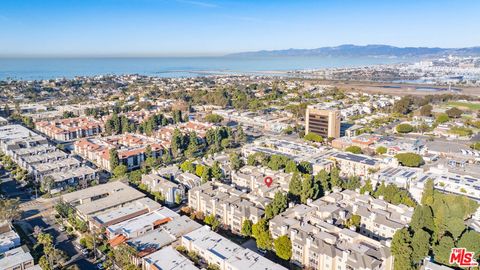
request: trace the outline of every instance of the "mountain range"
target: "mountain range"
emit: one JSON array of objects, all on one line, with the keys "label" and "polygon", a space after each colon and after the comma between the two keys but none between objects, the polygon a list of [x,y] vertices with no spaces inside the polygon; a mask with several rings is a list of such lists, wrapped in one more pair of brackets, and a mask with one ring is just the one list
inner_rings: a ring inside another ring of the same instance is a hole
[{"label": "mountain range", "polygon": [[401,57],[405,58],[412,57],[430,57],[451,55],[466,56],[480,56],[480,46],[475,47],[457,48],[422,47],[398,47],[386,45],[369,45],[361,46],[348,44],[332,47],[324,47],[313,49],[297,49],[275,50],[266,50],[247,52],[234,53],[226,56],[233,57],[255,57],[278,56],[314,56],[337,57]]}]

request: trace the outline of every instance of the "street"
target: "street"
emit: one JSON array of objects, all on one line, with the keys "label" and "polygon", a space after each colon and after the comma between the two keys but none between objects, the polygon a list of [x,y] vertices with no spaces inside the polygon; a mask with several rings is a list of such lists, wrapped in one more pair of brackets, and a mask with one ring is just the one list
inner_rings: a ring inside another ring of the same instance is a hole
[{"label": "street", "polygon": [[91,270],[96,269],[95,264],[86,259],[79,249],[78,251],[73,244],[73,240],[69,239],[66,233],[60,231],[59,226],[52,217],[54,213],[54,209],[57,199],[47,199],[39,198],[35,200],[32,200],[32,195],[18,184],[18,182],[8,177],[5,171],[1,171],[1,176],[2,174],[0,187],[6,198],[20,198],[20,206],[22,213],[21,217],[17,222],[24,230],[27,235],[32,236],[34,227],[37,226],[41,228],[43,232],[51,234],[55,240],[54,244],[56,248],[65,252],[70,259],[69,264],[77,264],[80,269]]}]

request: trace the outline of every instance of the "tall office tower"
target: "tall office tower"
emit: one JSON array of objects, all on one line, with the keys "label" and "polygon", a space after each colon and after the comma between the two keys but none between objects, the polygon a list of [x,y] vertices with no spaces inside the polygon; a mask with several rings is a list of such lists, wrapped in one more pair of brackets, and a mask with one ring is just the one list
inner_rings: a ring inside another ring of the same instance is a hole
[{"label": "tall office tower", "polygon": [[340,126],[341,118],[339,110],[331,109],[326,109],[322,108],[317,105],[308,105],[306,111],[305,124],[306,130],[306,134],[311,133],[309,132],[315,133],[325,138],[331,137],[336,138],[340,137]]}]

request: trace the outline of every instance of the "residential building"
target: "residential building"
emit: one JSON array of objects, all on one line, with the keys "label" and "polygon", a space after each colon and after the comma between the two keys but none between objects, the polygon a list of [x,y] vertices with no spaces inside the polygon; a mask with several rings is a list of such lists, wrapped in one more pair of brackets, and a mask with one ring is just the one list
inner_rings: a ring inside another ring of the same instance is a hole
[{"label": "residential building", "polygon": [[25,246],[21,246],[7,251],[0,255],[0,269],[5,270],[41,270],[40,266],[34,264],[34,260],[27,247]]},{"label": "residential building", "polygon": [[4,222],[0,222],[0,253],[3,253],[7,251],[17,247],[20,246],[20,239],[19,235],[15,232],[10,222],[6,221],[2,221]]},{"label": "residential building", "polygon": [[249,198],[246,193],[238,190],[228,185],[217,182],[210,181],[200,186],[189,190],[188,195],[188,206],[197,211],[203,212],[205,216],[209,215],[213,215],[218,218],[223,225],[229,228],[232,232],[240,233],[243,223],[247,219],[255,223],[264,215],[264,206],[260,203],[254,201],[250,201],[251,197]]},{"label": "residential building", "polygon": [[88,160],[105,170],[111,172],[112,170],[110,163],[110,149],[117,149],[118,157],[120,164],[126,165],[129,170],[140,168],[142,163],[147,159],[145,152],[147,146],[150,146],[152,150],[152,156],[156,158],[160,157],[164,148],[161,141],[143,135],[126,133],[128,134],[115,135],[106,137],[88,138],[84,138],[79,140],[74,143],[74,152],[84,158]]},{"label": "residential building", "polygon": [[183,184],[176,183],[172,181],[166,179],[159,175],[155,171],[147,175],[142,175],[141,183],[147,186],[151,192],[159,192],[163,195],[165,199],[165,204],[172,205],[177,203],[177,197],[182,201],[185,197],[185,188]]},{"label": "residential building", "polygon": [[[157,270],[161,269],[170,270],[201,270],[198,268],[187,258],[170,246],[167,246],[143,258],[142,270]],[[164,259],[168,257],[168,260]]]},{"label": "residential building", "polygon": [[245,269],[256,270],[287,270],[283,267],[250,250],[244,248],[236,244],[224,237],[214,232],[208,227],[208,226],[204,226],[187,234],[182,237],[181,240],[182,245],[189,251],[195,251],[208,263],[218,266],[220,270],[241,270]]},{"label": "residential building", "polygon": [[71,141],[76,139],[98,135],[102,132],[103,126],[102,122],[90,117],[77,117],[75,118],[69,118],[50,121],[41,121],[35,123],[35,128],[40,132],[57,141]]}]

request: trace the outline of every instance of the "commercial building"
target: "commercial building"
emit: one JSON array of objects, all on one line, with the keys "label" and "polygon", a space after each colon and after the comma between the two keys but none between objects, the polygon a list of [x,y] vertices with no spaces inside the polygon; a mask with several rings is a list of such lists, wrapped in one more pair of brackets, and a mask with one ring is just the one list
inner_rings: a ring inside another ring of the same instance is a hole
[{"label": "commercial building", "polygon": [[340,130],[341,116],[339,110],[322,108],[321,106],[310,105],[306,107],[305,126],[305,130],[306,134],[310,133],[314,133],[319,135],[325,138],[331,137],[336,138],[340,137]]},{"label": "commercial building", "polygon": [[88,222],[92,216],[104,211],[122,206],[127,203],[132,202],[145,197],[145,194],[119,181],[114,181],[91,187],[81,190],[62,195],[61,200],[73,207],[74,207],[79,217]]},{"label": "commercial building", "polygon": [[221,270],[241,270],[245,269],[256,270],[287,270],[283,267],[250,250],[244,248],[236,244],[224,237],[214,232],[207,226],[204,226],[181,237],[181,244],[189,251],[197,252],[207,263],[215,265]]}]

